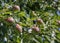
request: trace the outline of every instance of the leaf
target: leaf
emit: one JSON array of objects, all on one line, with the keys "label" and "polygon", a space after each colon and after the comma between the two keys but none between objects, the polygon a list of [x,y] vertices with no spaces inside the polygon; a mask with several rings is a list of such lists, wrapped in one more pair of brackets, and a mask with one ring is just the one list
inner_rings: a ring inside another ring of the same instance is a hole
[{"label": "leaf", "polygon": [[21,17],[26,16],[24,11],[21,11],[18,15],[18,17]]},{"label": "leaf", "polygon": [[60,33],[55,36],[59,39],[60,39]]}]

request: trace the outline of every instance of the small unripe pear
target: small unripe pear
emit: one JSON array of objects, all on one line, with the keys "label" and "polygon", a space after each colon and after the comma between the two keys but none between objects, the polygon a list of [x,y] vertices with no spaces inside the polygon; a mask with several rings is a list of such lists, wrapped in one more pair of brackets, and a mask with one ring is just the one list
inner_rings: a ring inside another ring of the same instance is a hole
[{"label": "small unripe pear", "polygon": [[15,20],[14,21],[13,17],[9,17],[5,20],[9,22],[14,22]]},{"label": "small unripe pear", "polygon": [[16,29],[21,32],[22,32],[22,27],[18,24],[16,24]]},{"label": "small unripe pear", "polygon": [[14,5],[13,8],[13,10],[17,10],[20,11],[20,7],[18,5]]},{"label": "small unripe pear", "polygon": [[41,31],[40,30],[38,26],[34,26],[31,28],[37,32]]},{"label": "small unripe pear", "polygon": [[60,20],[57,20],[57,23],[60,24]]},{"label": "small unripe pear", "polygon": [[43,23],[43,20],[41,19],[37,19],[38,24],[39,23]]}]

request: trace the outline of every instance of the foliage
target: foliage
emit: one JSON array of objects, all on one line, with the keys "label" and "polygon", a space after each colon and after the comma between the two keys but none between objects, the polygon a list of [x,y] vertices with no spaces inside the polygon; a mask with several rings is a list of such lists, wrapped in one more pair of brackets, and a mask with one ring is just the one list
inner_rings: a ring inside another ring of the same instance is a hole
[{"label": "foliage", "polygon": [[[60,43],[60,0],[0,0],[0,43]],[[13,5],[14,7],[15,5],[18,6],[18,7],[14,9]],[[12,17],[12,20],[7,18]],[[16,25],[17,24],[19,25]]]}]

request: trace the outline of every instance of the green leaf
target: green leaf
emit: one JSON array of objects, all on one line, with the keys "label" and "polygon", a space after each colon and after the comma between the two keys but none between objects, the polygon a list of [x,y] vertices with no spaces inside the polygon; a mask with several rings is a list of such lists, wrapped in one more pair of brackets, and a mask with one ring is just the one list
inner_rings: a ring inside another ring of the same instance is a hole
[{"label": "green leaf", "polygon": [[25,17],[26,16],[24,11],[21,11],[18,15],[18,17],[23,17],[24,16]]}]

